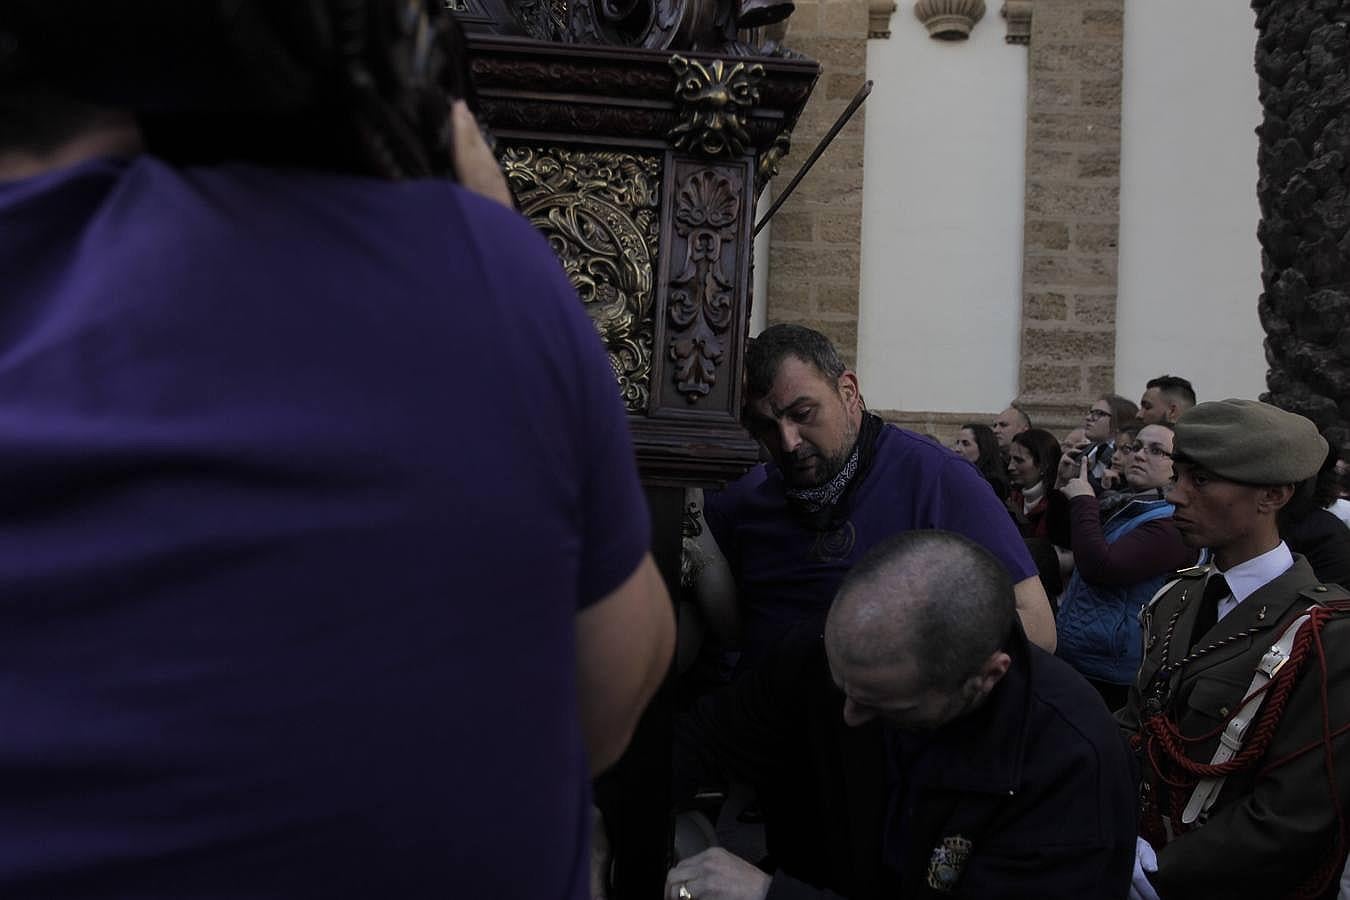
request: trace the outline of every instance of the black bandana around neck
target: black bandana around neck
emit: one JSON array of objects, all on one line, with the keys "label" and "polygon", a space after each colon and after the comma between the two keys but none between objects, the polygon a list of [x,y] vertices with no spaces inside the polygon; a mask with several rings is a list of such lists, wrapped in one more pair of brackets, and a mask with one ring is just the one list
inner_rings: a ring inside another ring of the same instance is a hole
[{"label": "black bandana around neck", "polygon": [[845,507],[844,501],[854,487],[864,479],[874,457],[876,442],[885,423],[877,416],[864,410],[858,436],[848,458],[838,473],[825,484],[810,488],[787,488],[785,492],[790,510],[805,517],[812,526],[818,529],[826,528],[835,517],[834,513]]}]

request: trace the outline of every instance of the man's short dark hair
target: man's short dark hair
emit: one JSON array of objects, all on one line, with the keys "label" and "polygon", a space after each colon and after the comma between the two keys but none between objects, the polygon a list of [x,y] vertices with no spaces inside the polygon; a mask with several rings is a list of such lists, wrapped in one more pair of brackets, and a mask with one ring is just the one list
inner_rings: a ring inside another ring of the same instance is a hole
[{"label": "man's short dark hair", "polygon": [[[869,655],[896,660],[913,655],[918,661],[924,683],[935,688],[954,689],[978,670],[991,654],[1005,646],[1014,626],[1016,603],[1012,581],[1004,566],[988,550],[961,534],[938,530],[917,530],[898,533],[880,542],[858,561],[843,579],[837,596],[842,600],[866,589],[876,590],[879,601],[864,600],[855,602],[877,602],[880,607],[904,605],[904,640],[891,639],[886,647],[869,648]],[[888,587],[905,591],[905,599],[885,595]],[[888,629],[878,629],[880,640]]]},{"label": "man's short dark hair", "polygon": [[1186,378],[1165,374],[1147,381],[1146,389],[1158,389],[1160,393],[1171,396],[1175,400],[1181,400],[1193,407],[1197,401],[1195,392],[1192,385]]},{"label": "man's short dark hair", "polygon": [[791,324],[778,324],[765,329],[761,334],[750,341],[746,356],[746,378],[748,393],[761,398],[770,392],[779,368],[787,357],[792,356],[812,365],[829,381],[834,382],[846,371],[846,367],[830,340],[822,333],[803,326]]}]

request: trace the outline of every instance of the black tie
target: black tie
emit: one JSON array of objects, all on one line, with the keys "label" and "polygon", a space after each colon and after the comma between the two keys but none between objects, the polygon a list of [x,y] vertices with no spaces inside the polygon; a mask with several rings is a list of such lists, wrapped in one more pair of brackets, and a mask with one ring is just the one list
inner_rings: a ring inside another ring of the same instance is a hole
[{"label": "black tie", "polygon": [[1198,611],[1191,637],[1191,649],[1195,647],[1201,639],[1218,621],[1218,605],[1220,600],[1230,595],[1231,591],[1225,579],[1221,574],[1215,573],[1207,580]]}]

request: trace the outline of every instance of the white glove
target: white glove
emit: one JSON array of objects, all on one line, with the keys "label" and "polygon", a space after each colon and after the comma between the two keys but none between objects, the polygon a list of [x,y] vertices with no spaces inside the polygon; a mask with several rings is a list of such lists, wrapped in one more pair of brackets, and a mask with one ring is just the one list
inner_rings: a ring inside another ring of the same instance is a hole
[{"label": "white glove", "polygon": [[1161,900],[1153,887],[1146,873],[1157,872],[1157,855],[1150,843],[1141,837],[1137,837],[1136,850],[1131,888],[1129,894],[1129,900]]}]

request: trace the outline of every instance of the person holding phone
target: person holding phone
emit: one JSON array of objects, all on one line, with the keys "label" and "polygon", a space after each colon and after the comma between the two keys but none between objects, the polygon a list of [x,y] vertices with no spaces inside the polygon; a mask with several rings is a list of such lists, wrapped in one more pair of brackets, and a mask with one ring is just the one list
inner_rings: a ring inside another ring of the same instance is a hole
[{"label": "person holding phone", "polygon": [[1130,684],[1143,656],[1138,614],[1169,573],[1195,563],[1196,551],[1187,547],[1171,518],[1173,508],[1162,496],[1172,477],[1172,430],[1165,425],[1146,425],[1128,448],[1131,460],[1124,473],[1130,492],[1103,522],[1099,502],[1089,480],[1087,458],[1080,459],[1080,473],[1060,490],[1069,500],[1074,571],[1060,600],[1058,624],[1060,639],[1057,654],[1086,676],[1113,711],[1124,705]]},{"label": "person holding phone", "polygon": [[1089,463],[1089,475],[1094,489],[1100,493],[1102,476],[1110,466],[1115,449],[1115,436],[1122,426],[1135,420],[1137,409],[1134,403],[1118,394],[1101,394],[1086,412],[1083,421],[1085,439],[1089,445],[1085,452]]}]

